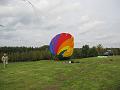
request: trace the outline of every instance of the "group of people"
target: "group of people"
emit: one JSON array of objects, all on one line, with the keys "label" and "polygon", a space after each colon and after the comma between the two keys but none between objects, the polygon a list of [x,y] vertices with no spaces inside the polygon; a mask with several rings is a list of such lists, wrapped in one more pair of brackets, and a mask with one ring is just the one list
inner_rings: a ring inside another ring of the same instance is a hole
[{"label": "group of people", "polygon": [[8,63],[8,57],[6,53],[5,52],[1,59],[3,63],[4,67],[5,69]]}]

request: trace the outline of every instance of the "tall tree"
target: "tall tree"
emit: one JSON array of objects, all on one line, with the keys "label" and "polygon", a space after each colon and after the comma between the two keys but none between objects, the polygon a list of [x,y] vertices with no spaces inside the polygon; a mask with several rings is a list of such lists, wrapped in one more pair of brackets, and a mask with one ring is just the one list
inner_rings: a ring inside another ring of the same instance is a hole
[{"label": "tall tree", "polygon": [[100,43],[98,46],[97,44],[97,49],[98,55],[101,55],[99,56],[103,55],[104,51],[103,47]]},{"label": "tall tree", "polygon": [[89,45],[84,45],[82,48],[81,52],[81,56],[84,58],[89,57]]}]

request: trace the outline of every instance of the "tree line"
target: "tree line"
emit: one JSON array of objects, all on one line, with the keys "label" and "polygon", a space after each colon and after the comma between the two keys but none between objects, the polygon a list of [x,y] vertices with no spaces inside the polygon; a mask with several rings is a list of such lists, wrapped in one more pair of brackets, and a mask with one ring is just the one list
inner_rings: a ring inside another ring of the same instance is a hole
[{"label": "tree line", "polygon": [[0,47],[0,57],[2,57],[4,53],[8,53],[7,54],[9,57],[9,61],[12,62],[27,61],[33,61],[42,60],[46,60],[50,59],[50,56],[51,54],[49,50],[49,46],[47,45],[45,45],[41,47],[32,48],[34,47]]},{"label": "tree line", "polygon": [[77,59],[82,58],[92,57],[101,56],[107,56],[120,55],[120,48],[105,48],[100,44],[96,46],[94,46],[90,48],[89,45],[85,45],[81,47],[83,48],[76,48],[75,47],[74,52],[72,57],[75,58],[79,58]]},{"label": "tree line", "polygon": [[[4,53],[7,53],[9,57],[9,61],[12,62],[27,61],[31,61],[46,60],[51,60],[56,59],[56,56],[54,56],[50,53],[49,48],[49,46],[47,45],[45,45],[41,47],[32,48],[34,47],[0,47],[0,57],[2,57]],[[71,58],[74,59],[85,58],[89,57],[93,57],[107,55],[120,55],[120,48],[105,48],[100,44],[96,46],[94,46],[90,48],[89,45],[85,45],[81,47],[83,48],[74,48],[74,50],[73,54]],[[1,59],[0,61],[1,63]]]}]

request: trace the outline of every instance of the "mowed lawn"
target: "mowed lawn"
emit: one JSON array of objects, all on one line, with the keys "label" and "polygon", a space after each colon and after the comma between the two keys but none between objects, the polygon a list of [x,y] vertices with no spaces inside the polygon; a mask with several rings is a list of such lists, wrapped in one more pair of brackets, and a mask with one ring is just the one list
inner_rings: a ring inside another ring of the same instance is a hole
[{"label": "mowed lawn", "polygon": [[10,63],[6,69],[4,69],[2,63],[0,63],[0,90],[120,90],[120,56],[112,56],[114,57],[102,58],[96,58],[98,57],[92,58],[80,59],[76,59],[73,61],[78,61],[81,63],[74,63],[68,64],[70,63],[63,63],[66,61],[50,61],[44,60],[32,62],[22,62]]}]

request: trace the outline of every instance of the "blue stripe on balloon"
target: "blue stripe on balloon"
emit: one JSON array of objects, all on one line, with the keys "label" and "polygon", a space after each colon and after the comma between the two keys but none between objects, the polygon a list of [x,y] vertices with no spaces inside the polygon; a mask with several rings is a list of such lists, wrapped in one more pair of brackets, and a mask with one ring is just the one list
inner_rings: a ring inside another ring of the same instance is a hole
[{"label": "blue stripe on balloon", "polygon": [[56,55],[57,53],[55,50],[57,43],[58,39],[59,41],[60,34],[56,35],[51,41],[50,46],[50,50],[53,55]]}]

